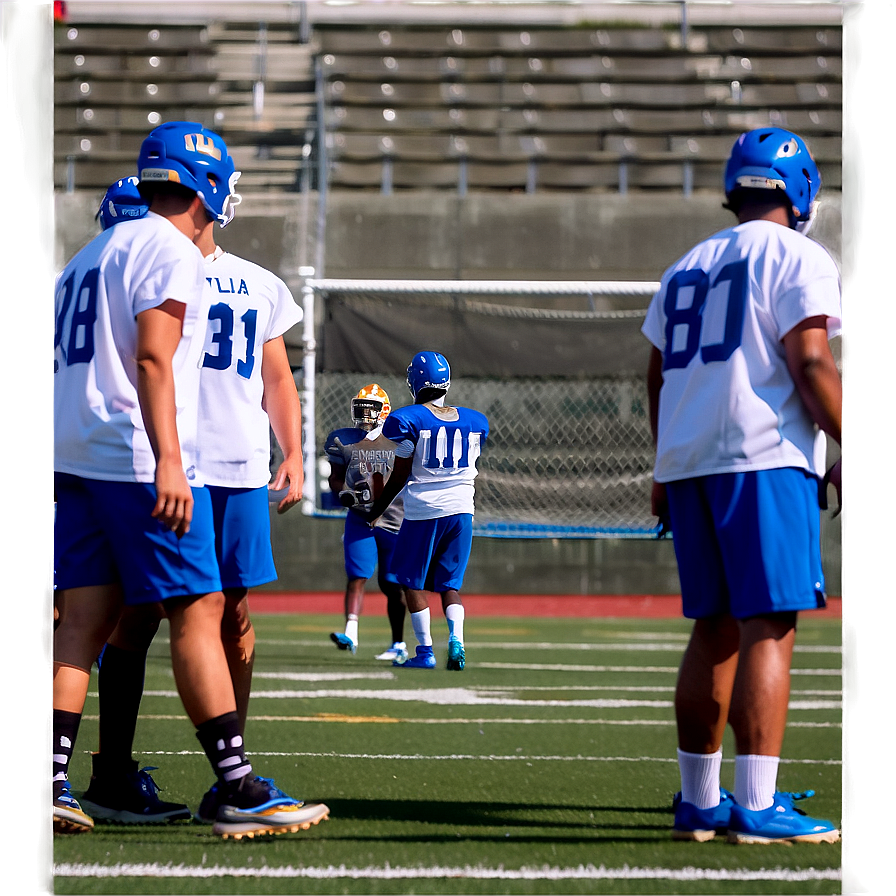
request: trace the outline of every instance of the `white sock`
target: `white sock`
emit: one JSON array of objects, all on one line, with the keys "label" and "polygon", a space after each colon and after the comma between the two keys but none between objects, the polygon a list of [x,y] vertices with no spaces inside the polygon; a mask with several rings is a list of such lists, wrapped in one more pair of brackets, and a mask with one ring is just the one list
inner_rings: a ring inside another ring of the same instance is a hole
[{"label": "white sock", "polygon": [[347,619],[345,627],[345,635],[351,639],[354,644],[358,645],[358,630],[359,624],[358,617],[354,615],[350,615]]},{"label": "white sock", "polygon": [[420,611],[411,613],[410,616],[413,629],[418,643],[422,646],[432,646],[430,610],[428,607]]},{"label": "white sock", "polygon": [[454,638],[463,643],[464,639],[464,626],[465,610],[462,604],[451,604],[446,607],[445,614],[448,626],[449,638]]},{"label": "white sock", "polygon": [[696,754],[683,751],[679,749],[677,753],[681,779],[682,800],[695,806],[700,809],[707,809],[717,807],[721,801],[720,786],[720,773],[722,757],[722,750],[709,754]]},{"label": "white sock", "polygon": [[747,755],[735,756],[735,779],[734,798],[739,805],[748,810],[756,811],[768,808],[773,804],[779,761],[779,757],[763,755]]}]

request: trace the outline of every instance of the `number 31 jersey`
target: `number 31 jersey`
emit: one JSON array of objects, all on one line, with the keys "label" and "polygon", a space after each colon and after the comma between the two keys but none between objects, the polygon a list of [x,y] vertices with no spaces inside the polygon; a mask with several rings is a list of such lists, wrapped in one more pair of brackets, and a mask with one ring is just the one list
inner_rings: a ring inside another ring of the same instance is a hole
[{"label": "number 31 jersey", "polygon": [[265,485],[270,481],[270,421],[263,407],[262,355],[265,343],[283,334],[302,319],[302,310],[295,302],[286,284],[273,273],[254,263],[224,251],[206,258],[206,290],[209,300],[208,329],[201,361],[199,430],[199,465],[206,483],[217,486],[255,488]]},{"label": "number 31 jersey", "polygon": [[485,416],[478,411],[461,407],[443,407],[427,403],[399,408],[392,411],[383,424],[383,435],[397,444],[396,455],[406,457],[413,455],[411,475],[403,492],[405,518],[411,520],[432,519],[455,514],[474,512],[474,480],[478,472],[477,462],[488,435],[489,425]]},{"label": "number 31 jersey", "polygon": [[661,482],[727,472],[795,467],[821,475],[824,468],[824,439],[801,400],[787,366],[782,338],[805,318],[826,315],[829,339],[840,333],[841,311],[839,269],[822,245],[782,225],[767,221],[751,221],[722,231],[700,243],[667,270],[648,309],[642,332],[663,355],[663,383],[660,395],[655,479]]}]

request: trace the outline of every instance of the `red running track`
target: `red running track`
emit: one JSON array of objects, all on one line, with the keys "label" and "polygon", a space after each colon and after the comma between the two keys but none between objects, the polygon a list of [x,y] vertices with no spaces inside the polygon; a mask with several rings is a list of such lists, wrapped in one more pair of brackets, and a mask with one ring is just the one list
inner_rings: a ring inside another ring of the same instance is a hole
[{"label": "red running track", "polygon": [[[680,617],[680,595],[495,595],[463,594],[463,602],[468,612],[474,616],[522,617],[533,616],[556,617],[620,617],[675,618]],[[249,596],[250,611],[261,613],[312,613],[342,615],[344,611],[342,592],[252,592]],[[364,613],[371,615],[384,615],[386,611],[385,597],[379,591],[371,591],[365,596]],[[826,609],[812,612],[813,616],[841,618],[841,598],[830,597]]]}]

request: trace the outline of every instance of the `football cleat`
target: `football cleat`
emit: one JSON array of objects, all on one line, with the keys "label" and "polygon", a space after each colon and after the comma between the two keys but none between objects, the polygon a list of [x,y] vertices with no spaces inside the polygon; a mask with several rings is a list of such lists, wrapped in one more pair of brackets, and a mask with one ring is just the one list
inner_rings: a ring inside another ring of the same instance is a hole
[{"label": "football cleat", "polygon": [[408,654],[406,642],[395,642],[382,653],[376,656],[376,660],[394,661],[399,659],[401,663],[408,658]]},{"label": "football cleat", "polygon": [[94,826],[94,822],[83,810],[71,792],[69,781],[65,779],[53,780],[53,832],[66,834],[75,833],[85,833],[91,831]]},{"label": "football cleat", "polygon": [[745,809],[735,803],[731,810],[727,836],[729,842],[739,844],[810,843],[834,843],[840,840],[840,832],[831,822],[810,817],[800,810],[783,794],[776,793],[773,804],[766,809],[753,811]]},{"label": "football cleat", "polygon": [[720,788],[720,802],[717,806],[702,810],[690,803],[682,801],[679,793],[677,801],[673,801],[675,808],[675,814],[672,835],[673,839],[678,840],[705,842],[714,838],[717,833],[724,833],[727,829],[734,801],[730,792]]},{"label": "football cleat", "polygon": [[382,424],[391,411],[391,407],[388,395],[384,389],[375,382],[363,387],[351,401],[351,418],[356,427],[369,431]]},{"label": "football cleat", "polygon": [[162,824],[182,820],[190,820],[192,816],[187,805],[159,800],[158,793],[160,789],[150,774],[156,767],[146,767],[139,770],[137,761],[132,761],[132,767],[122,771],[110,772],[107,765],[105,769],[100,754],[93,754],[93,774],[89,785],[81,800],[83,806],[95,820],[131,824]]},{"label": "football cleat", "polygon": [[218,782],[215,782],[204,795],[197,811],[194,815],[195,820],[204,823],[214,823],[222,800],[222,791]]},{"label": "football cleat", "polygon": [[223,139],[216,133],[193,121],[171,121],[158,126],[143,140],[138,157],[138,175],[140,185],[155,183],[175,183],[195,192],[200,199],[211,220],[216,220],[223,227],[232,220],[235,208],[241,201],[241,197],[234,191],[241,172],[235,170],[234,162]]},{"label": "football cleat", "polygon": [[302,801],[291,798],[276,786],[271,779],[261,778],[250,774],[240,779],[239,783],[228,792],[223,793],[212,832],[226,839],[238,839],[295,832],[306,830],[329,817],[329,808],[323,803],[306,804]]},{"label": "football cleat", "polygon": [[412,398],[416,401],[417,395],[424,389],[434,389],[447,391],[450,387],[450,368],[447,360],[442,354],[431,351],[423,351],[416,354],[407,369],[407,383]]},{"label": "football cleat", "polygon": [[434,669],[437,665],[432,646],[422,646],[418,645],[416,649],[416,653],[414,657],[409,657],[400,663],[398,659],[393,660],[393,665],[405,668]]},{"label": "football cleat", "polygon": [[347,650],[353,655],[356,653],[357,645],[353,640],[343,633],[333,632],[330,636],[331,639],[340,650]]},{"label": "football cleat", "polygon": [[448,642],[448,650],[447,669],[454,671],[462,671],[465,666],[465,655],[463,642],[455,638],[450,638]]}]

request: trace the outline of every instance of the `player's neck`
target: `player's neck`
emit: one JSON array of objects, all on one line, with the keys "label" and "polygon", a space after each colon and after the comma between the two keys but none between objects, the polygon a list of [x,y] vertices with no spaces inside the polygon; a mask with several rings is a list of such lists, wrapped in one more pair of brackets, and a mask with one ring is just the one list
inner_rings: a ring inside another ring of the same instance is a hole
[{"label": "player's neck", "polygon": [[193,241],[204,257],[215,256],[217,248],[214,237],[214,223],[210,221]]},{"label": "player's neck", "polygon": [[741,209],[738,215],[738,222],[741,224],[756,220],[769,221],[790,228],[791,224],[789,212],[783,205],[779,204],[769,205],[751,205]]}]

